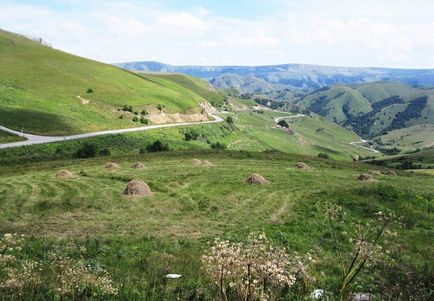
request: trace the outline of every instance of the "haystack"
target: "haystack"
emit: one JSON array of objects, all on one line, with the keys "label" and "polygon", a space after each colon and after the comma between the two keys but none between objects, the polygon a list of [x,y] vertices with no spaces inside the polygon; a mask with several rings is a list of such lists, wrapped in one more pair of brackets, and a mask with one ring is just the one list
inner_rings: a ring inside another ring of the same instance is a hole
[{"label": "haystack", "polygon": [[202,160],[202,165],[205,166],[213,166],[213,165],[210,161],[206,160]]},{"label": "haystack", "polygon": [[206,160],[192,159],[191,163],[194,165],[207,166],[211,166],[213,165],[210,161]]},{"label": "haystack", "polygon": [[376,176],[381,175],[383,174],[379,171],[377,170],[376,170],[369,170],[369,172],[368,173],[372,175],[378,175]]},{"label": "haystack", "polygon": [[57,172],[56,175],[57,178],[69,178],[73,177],[73,174],[70,172],[66,170],[61,170]]},{"label": "haystack", "polygon": [[106,164],[105,167],[105,168],[110,169],[116,169],[120,168],[118,164],[117,166],[117,164],[113,162],[110,162]]},{"label": "haystack", "polygon": [[141,162],[137,162],[133,164],[132,167],[134,169],[143,169],[144,167],[144,166]]},{"label": "haystack", "polygon": [[245,180],[245,183],[249,184],[253,184],[262,185],[267,184],[270,182],[261,175],[256,173],[254,173]]},{"label": "haystack", "polygon": [[296,168],[306,170],[310,169],[310,166],[303,162],[297,162],[295,165]]},{"label": "haystack", "polygon": [[191,162],[193,165],[201,165],[202,163],[202,161],[198,159],[194,158],[196,159],[192,159]]},{"label": "haystack", "polygon": [[153,195],[153,194],[148,185],[148,184],[141,180],[131,180],[127,185],[127,187],[123,193],[126,196],[130,196],[134,197],[135,196],[140,197],[144,197]]},{"label": "haystack", "polygon": [[397,176],[397,173],[396,172],[392,170],[388,170],[386,173],[386,175],[393,176]]},{"label": "haystack", "polygon": [[372,181],[373,179],[373,177],[369,174],[360,174],[357,179],[361,181]]}]

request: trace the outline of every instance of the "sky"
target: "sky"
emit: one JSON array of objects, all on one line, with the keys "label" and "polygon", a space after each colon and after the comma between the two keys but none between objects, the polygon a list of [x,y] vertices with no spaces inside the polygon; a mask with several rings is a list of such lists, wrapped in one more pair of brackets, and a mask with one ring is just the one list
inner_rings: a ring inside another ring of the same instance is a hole
[{"label": "sky", "polygon": [[289,63],[300,63],[339,66],[390,67],[395,68],[434,68],[434,0],[230,0],[206,1],[193,0],[129,1],[75,0],[55,1],[51,0],[19,1],[0,0],[0,29],[42,38],[56,48],[71,53],[108,63],[135,61],[156,61],[176,65],[265,65]]}]

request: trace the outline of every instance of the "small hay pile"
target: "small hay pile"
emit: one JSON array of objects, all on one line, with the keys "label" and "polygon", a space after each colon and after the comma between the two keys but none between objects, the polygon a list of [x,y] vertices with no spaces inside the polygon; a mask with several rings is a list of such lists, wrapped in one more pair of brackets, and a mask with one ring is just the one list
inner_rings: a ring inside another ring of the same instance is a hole
[{"label": "small hay pile", "polygon": [[108,169],[116,169],[120,168],[119,165],[113,162],[108,162],[110,163],[106,163],[105,168]]},{"label": "small hay pile", "polygon": [[73,174],[70,172],[66,170],[60,170],[56,173],[56,177],[59,178],[69,178],[73,177]]},{"label": "small hay pile", "polygon": [[368,173],[375,176],[375,175],[380,176],[378,175],[382,175],[382,173],[380,171],[376,170],[369,170],[369,172]]},{"label": "small hay pile", "polygon": [[262,185],[270,183],[270,182],[261,175],[256,173],[254,173],[245,180],[245,183],[250,184]]},{"label": "small hay pile", "polygon": [[144,197],[153,195],[153,194],[148,184],[141,180],[132,180],[127,184],[127,188],[124,190],[123,195],[133,197]]},{"label": "small hay pile", "polygon": [[192,159],[191,162],[193,165],[206,166],[213,166],[213,165],[210,161],[206,160]]},{"label": "small hay pile", "polygon": [[296,168],[304,170],[308,170],[312,168],[311,167],[305,163],[303,162],[297,162],[295,165]]},{"label": "small hay pile", "polygon": [[372,181],[373,179],[372,175],[368,174],[360,174],[357,179],[360,181]]},{"label": "small hay pile", "polygon": [[388,170],[385,174],[391,176],[397,176],[397,173],[396,172],[392,170]]},{"label": "small hay pile", "polygon": [[134,169],[143,169],[144,167],[144,166],[141,162],[137,162],[133,164],[132,167]]}]

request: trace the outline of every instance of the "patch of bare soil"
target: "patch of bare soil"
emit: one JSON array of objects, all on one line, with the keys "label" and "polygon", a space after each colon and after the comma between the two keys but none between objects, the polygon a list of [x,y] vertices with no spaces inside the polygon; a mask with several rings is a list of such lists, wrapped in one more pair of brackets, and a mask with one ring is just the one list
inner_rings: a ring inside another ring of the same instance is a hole
[{"label": "patch of bare soil", "polygon": [[250,184],[262,185],[270,183],[270,182],[261,175],[256,173],[254,173],[245,180],[245,183]]},{"label": "patch of bare soil", "polygon": [[153,195],[153,193],[148,185],[148,184],[141,180],[133,180],[128,183],[126,188],[123,193],[123,195],[127,196],[136,197],[144,197]]}]

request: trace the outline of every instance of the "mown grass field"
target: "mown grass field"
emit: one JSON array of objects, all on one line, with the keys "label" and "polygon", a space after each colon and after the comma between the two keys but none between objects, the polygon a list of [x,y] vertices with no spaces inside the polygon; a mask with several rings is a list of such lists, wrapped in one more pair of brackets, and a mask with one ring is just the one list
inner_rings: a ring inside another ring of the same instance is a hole
[{"label": "mown grass field", "polygon": [[[378,211],[392,211],[397,217],[390,230],[398,232],[390,256],[398,260],[404,260],[409,269],[420,271],[421,266],[432,266],[434,176],[401,172],[396,176],[377,175],[374,182],[359,182],[356,177],[363,172],[367,172],[374,167],[359,163],[341,162],[275,152],[262,153],[191,151],[160,153],[130,156],[119,156],[80,160],[65,160],[6,166],[0,168],[0,233],[15,232],[29,236],[24,249],[25,257],[43,259],[54,244],[66,244],[68,240],[87,247],[85,258],[93,264],[100,264],[107,269],[121,290],[112,300],[214,300],[218,297],[215,288],[203,272],[200,262],[200,256],[216,236],[243,242],[251,231],[263,231],[277,244],[302,254],[312,249],[320,261],[313,271],[316,281],[309,289],[321,287],[330,293],[335,292],[340,278],[337,268],[337,254],[333,246],[331,233],[325,219],[325,211],[328,203],[341,205],[347,213],[350,223],[365,222],[373,218]],[[355,291],[372,292],[379,296],[387,276],[373,264],[363,272],[355,287]],[[155,195],[145,198],[127,198],[121,195],[129,180],[141,179],[148,183]],[[243,182],[254,171],[267,178],[272,183],[262,186],[248,185]],[[191,165],[192,158],[209,160],[214,166],[208,167]],[[71,179],[56,178],[55,174],[61,168],[74,173]],[[166,273],[178,273],[183,275],[181,279],[168,283],[163,279]],[[307,171],[296,169],[293,165],[299,161],[305,162],[313,168]],[[103,165],[111,160],[119,164],[120,169],[108,170]],[[132,169],[131,165],[139,160],[146,166],[143,170]],[[285,300],[303,300],[301,296],[287,295]],[[352,228],[351,224],[341,224],[338,231]],[[43,300],[42,295],[35,294],[32,299]]]},{"label": "mown grass field", "polygon": [[[119,110],[126,104],[133,106],[133,110],[139,112],[145,109],[149,112],[156,111],[159,104],[169,113],[179,112],[184,113],[200,111],[199,103],[204,101],[203,97],[170,79],[152,75],[140,76],[113,66],[75,56],[47,47],[23,37],[4,31],[0,31],[0,124],[15,129],[24,128],[25,132],[49,135],[62,135],[75,133],[137,126],[138,122],[132,122],[132,117],[121,119]],[[217,102],[222,100],[214,94],[212,100]]]}]

